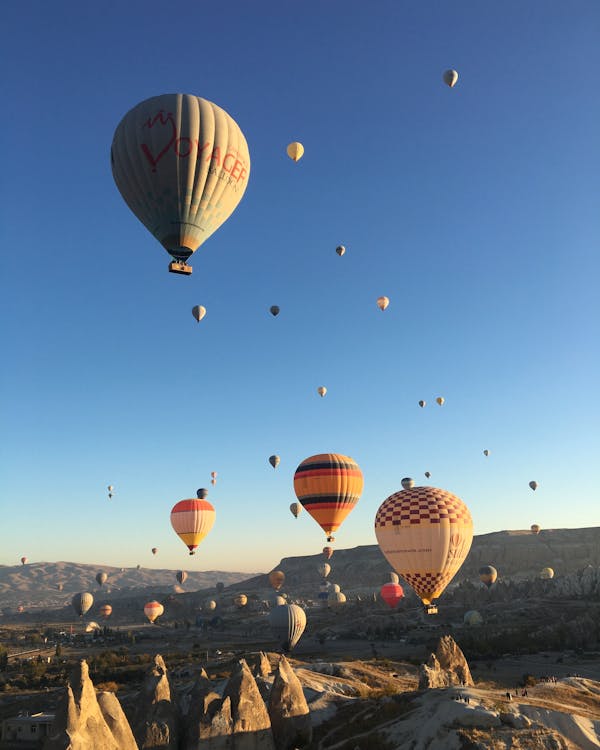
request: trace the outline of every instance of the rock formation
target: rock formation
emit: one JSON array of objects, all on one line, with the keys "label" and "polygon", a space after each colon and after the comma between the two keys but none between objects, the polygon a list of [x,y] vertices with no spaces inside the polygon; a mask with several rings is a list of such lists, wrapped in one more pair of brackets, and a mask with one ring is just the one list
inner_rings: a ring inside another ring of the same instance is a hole
[{"label": "rock formation", "polygon": [[258,656],[257,662],[254,671],[254,676],[268,677],[272,671],[270,662],[268,657],[265,652],[261,651]]},{"label": "rock formation", "polygon": [[231,715],[231,702],[229,698],[222,700],[218,693],[214,691],[213,686],[203,669],[193,688],[186,723],[184,750],[228,750],[234,746],[231,736],[233,731],[233,723]]},{"label": "rock formation", "polygon": [[116,696],[101,698],[100,704],[97,699],[94,687],[89,675],[89,669],[86,661],[82,660],[71,673],[65,695],[57,710],[51,731],[43,746],[44,750],[139,750]]},{"label": "rock formation", "polygon": [[178,750],[178,736],[179,714],[178,708],[172,700],[172,691],[164,661],[160,655],[156,655],[153,664],[144,681],[137,703],[135,717],[133,721],[133,731],[140,750],[156,750],[161,749]]},{"label": "rock formation", "polygon": [[233,670],[224,691],[224,700],[230,699],[234,735],[233,749],[238,750],[276,750],[272,735],[270,718],[254,678],[245,660],[241,659]]},{"label": "rock formation", "polygon": [[310,743],[312,736],[312,729],[311,718],[307,702],[300,682],[285,656],[281,656],[278,668],[270,694],[268,708],[276,750],[291,750],[304,747]]},{"label": "rock formation", "polygon": [[462,651],[451,636],[444,636],[439,640],[435,654],[431,654],[426,664],[422,664],[419,669],[419,689],[448,687],[453,685],[474,686],[468,664]]}]

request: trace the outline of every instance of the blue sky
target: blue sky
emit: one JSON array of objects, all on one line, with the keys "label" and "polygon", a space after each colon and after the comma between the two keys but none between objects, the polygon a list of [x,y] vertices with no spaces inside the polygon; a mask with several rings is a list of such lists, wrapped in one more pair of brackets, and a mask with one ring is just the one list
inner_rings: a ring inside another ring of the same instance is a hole
[{"label": "blue sky", "polygon": [[[339,548],[375,543],[372,520],[379,505],[408,475],[452,491],[469,504],[478,533],[539,523],[546,528],[600,525],[598,398],[600,123],[600,7],[597,2],[411,3],[402,1],[242,2],[211,4],[28,2],[3,6],[0,39],[5,73],[1,189],[2,292],[0,299],[5,361],[1,376],[3,440],[0,564],[13,564],[20,558],[198,569],[267,570],[284,556],[316,553],[323,547],[323,531],[306,515],[292,519],[293,473],[299,461],[317,452],[339,452],[355,457],[365,473],[364,496],[337,535]],[[168,255],[129,211],[112,180],[108,153],[117,122],[140,100],[166,92],[189,92],[216,102],[235,118],[248,139],[253,169],[246,194],[231,218],[193,255],[191,278],[167,274]],[[218,518],[195,558],[190,558],[168,523],[171,506],[208,485]],[[300,139],[307,152],[296,165],[286,157],[285,146]],[[460,80],[452,91],[440,79],[446,68],[458,69]],[[208,308],[200,326],[190,313],[196,303]],[[384,314],[374,302],[382,294],[392,301]],[[283,459],[275,472],[266,461],[275,452]],[[272,303],[282,307],[276,320],[267,312]],[[209,486],[211,470],[220,472],[217,487]],[[334,254],[338,243],[348,247],[343,259]],[[106,485],[116,486],[113,501],[106,499]]]}]

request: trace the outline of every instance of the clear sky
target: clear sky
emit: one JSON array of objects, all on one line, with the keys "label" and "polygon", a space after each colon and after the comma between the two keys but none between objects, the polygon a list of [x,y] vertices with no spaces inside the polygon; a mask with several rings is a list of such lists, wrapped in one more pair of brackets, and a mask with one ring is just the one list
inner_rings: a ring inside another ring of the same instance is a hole
[{"label": "clear sky", "polygon": [[[295,521],[287,508],[295,499],[292,480],[297,463],[316,452],[337,452],[353,456],[366,476],[363,497],[336,537],[338,548],[375,543],[373,520],[378,507],[406,475],[452,491],[468,503],[478,533],[539,523],[546,528],[600,525],[599,280],[600,208],[600,4],[596,1],[529,0],[434,2],[336,0],[204,2],[23,2],[2,4],[0,39],[3,74],[1,209],[2,434],[0,564],[14,564],[21,558],[196,569],[267,570],[284,556],[320,552],[325,535],[306,512]],[[234,117],[247,137],[253,164],[248,189],[234,215],[194,254],[190,278],[167,273],[168,255],[127,208],[112,179],[108,155],[114,130],[126,111],[147,97],[168,92],[192,93],[218,103]],[[170,527],[170,507],[206,485],[217,512],[216,525],[193,559]],[[292,139],[304,143],[306,156],[295,165],[284,152]],[[441,82],[444,69],[458,69],[460,80],[452,91]],[[208,309],[200,325],[190,315],[197,303]],[[385,314],[375,307],[379,295],[391,298]],[[276,472],[266,460],[276,452],[282,461]],[[268,313],[274,303],[282,308],[276,319]]]}]

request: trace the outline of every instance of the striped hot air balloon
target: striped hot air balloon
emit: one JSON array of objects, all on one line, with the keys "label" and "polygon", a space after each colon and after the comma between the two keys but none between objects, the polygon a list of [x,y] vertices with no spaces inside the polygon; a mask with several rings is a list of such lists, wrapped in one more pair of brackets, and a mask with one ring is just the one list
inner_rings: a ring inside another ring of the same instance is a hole
[{"label": "striped hot air balloon", "polygon": [[272,608],[269,614],[269,620],[271,628],[283,651],[288,652],[292,650],[299,640],[305,630],[306,624],[306,615],[303,609],[297,605],[293,604],[282,604]]},{"label": "striped hot air balloon", "polygon": [[185,499],[178,502],[172,509],[170,517],[172,527],[188,548],[191,555],[195,554],[195,550],[210,531],[215,521],[215,508],[206,500],[207,490],[198,490],[198,497],[194,499]]},{"label": "striped hot air balloon", "polygon": [[433,603],[437,599],[460,568],[470,550],[473,534],[473,524],[470,512],[462,500],[446,490],[430,487],[414,487],[393,494],[384,501],[378,510],[375,519],[375,532],[381,551],[392,566],[417,593],[429,613],[434,614],[437,610]]},{"label": "striped hot air balloon", "polygon": [[351,458],[345,455],[328,453],[314,455],[304,460],[297,468],[294,478],[294,489],[299,501],[325,532],[328,542],[334,541],[333,533],[338,529],[346,517],[357,504],[363,489],[363,475],[357,463]]},{"label": "striped hot air balloon", "polygon": [[157,601],[153,600],[145,604],[144,609],[144,613],[150,623],[154,623],[158,617],[160,617],[164,612],[164,608],[162,604]]},{"label": "striped hot air balloon", "polygon": [[105,619],[108,619],[112,613],[112,606],[109,604],[104,604],[99,608],[99,612],[101,616]]}]

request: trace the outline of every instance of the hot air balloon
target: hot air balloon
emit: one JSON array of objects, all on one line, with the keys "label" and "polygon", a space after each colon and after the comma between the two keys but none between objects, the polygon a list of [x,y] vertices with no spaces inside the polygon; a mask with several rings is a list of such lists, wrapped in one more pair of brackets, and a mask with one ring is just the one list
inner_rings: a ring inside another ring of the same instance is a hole
[{"label": "hot air balloon", "polygon": [[486,457],[490,455],[490,451],[488,449],[484,449],[483,452],[484,456],[486,456]]},{"label": "hot air balloon", "polygon": [[288,652],[292,650],[298,642],[303,633],[306,626],[306,615],[303,609],[297,605],[293,604],[284,604],[271,608],[269,615],[269,620],[270,626],[283,651]]},{"label": "hot air balloon", "polygon": [[276,305],[274,305],[270,307],[270,312],[275,318],[279,313],[280,311],[280,307]]},{"label": "hot air balloon", "polygon": [[458,80],[459,75],[457,71],[452,69],[444,71],[443,78],[443,82],[452,89],[455,86]]},{"label": "hot air balloon", "polygon": [[331,571],[331,566],[327,563],[323,563],[319,565],[318,566],[318,571],[320,575],[324,578],[328,576]]},{"label": "hot air balloon", "polygon": [[475,627],[479,626],[483,624],[483,618],[479,612],[475,610],[471,610],[466,612],[463,618],[463,623],[471,627]]},{"label": "hot air balloon", "polygon": [[424,476],[429,479],[431,477],[431,473],[429,471],[425,471],[427,472],[424,472]]},{"label": "hot air balloon", "polygon": [[399,583],[399,576],[394,572],[390,572],[389,574],[389,578],[390,582],[395,583]]},{"label": "hot air balloon", "polygon": [[179,583],[182,584],[187,580],[188,576],[187,572],[182,570],[181,570],[176,573],[176,578]]},{"label": "hot air balloon", "polygon": [[296,162],[301,159],[304,153],[304,148],[302,144],[298,142],[291,142],[287,147],[287,154],[289,158]]},{"label": "hot air balloon", "polygon": [[235,596],[233,601],[236,606],[241,609],[242,608],[246,605],[248,600],[246,595],[244,594],[240,594],[236,596]]},{"label": "hot air balloon", "polygon": [[101,630],[101,628],[99,624],[95,621],[91,621],[85,625],[85,632],[88,633]]},{"label": "hot air balloon", "polygon": [[538,485],[539,484],[535,481],[530,481],[529,483],[529,487],[534,491],[537,489]]},{"label": "hot air balloon", "polygon": [[404,596],[403,588],[397,583],[390,582],[383,585],[380,592],[381,597],[386,604],[391,608],[394,609]]},{"label": "hot air balloon", "polygon": [[190,551],[190,555],[194,554],[197,547],[210,531],[214,523],[216,514],[213,506],[205,498],[207,494],[207,490],[201,489],[197,493],[198,497],[194,499],[185,499],[178,502],[172,509],[170,517],[172,527]]},{"label": "hot air balloon", "polygon": [[330,584],[330,591],[334,592],[335,593],[339,593],[341,590],[341,588],[339,584]]},{"label": "hot air balloon", "polygon": [[328,597],[331,586],[328,582],[325,581],[320,584],[318,597],[320,601],[326,602]]},{"label": "hot air balloon", "polygon": [[164,247],[174,260],[168,267],[171,272],[189,275],[193,269],[185,263],[204,241],[210,237],[233,212],[244,195],[250,173],[250,157],[245,139],[237,124],[223,109],[208,101],[195,96],[183,94],[167,94],[145,100],[128,112],[115,130],[111,151],[112,171],[117,187],[130,209]]},{"label": "hot air balloon", "polygon": [[206,600],[203,605],[203,609],[206,611],[214,611],[216,608],[216,602],[213,600]]},{"label": "hot air balloon", "polygon": [[107,487],[108,491],[108,498],[112,500],[114,488],[111,484]]},{"label": "hot air balloon", "polygon": [[346,251],[346,250],[345,246],[341,245],[336,248],[336,252],[340,257],[344,255]]},{"label": "hot air balloon", "polygon": [[280,457],[277,455],[271,455],[268,460],[272,467],[275,469],[279,466],[280,462]]},{"label": "hot air balloon", "polygon": [[294,489],[299,501],[325,532],[328,542],[334,541],[333,533],[338,529],[346,517],[357,504],[363,489],[363,475],[358,465],[352,458],[339,454],[328,453],[314,455],[304,460],[297,468],[294,477]]},{"label": "hot air balloon", "polygon": [[323,397],[325,396],[327,392],[327,388],[325,386],[321,386],[317,388],[317,391],[320,396]]},{"label": "hot air balloon", "polygon": [[192,314],[198,323],[203,319],[206,314],[206,308],[201,305],[197,305],[192,308]]},{"label": "hot air balloon", "polygon": [[100,607],[99,612],[102,617],[106,619],[108,619],[112,613],[112,606],[108,604],[105,604]]},{"label": "hot air balloon", "polygon": [[552,579],[553,578],[555,574],[553,569],[549,567],[544,567],[540,572],[540,573],[539,577],[544,580]]},{"label": "hot air balloon", "polygon": [[497,571],[494,567],[489,565],[485,565],[479,569],[479,575],[480,581],[486,585],[489,588],[494,584],[497,579]]},{"label": "hot air balloon", "polygon": [[384,311],[389,305],[389,298],[385,296],[380,296],[377,300],[377,305],[381,311]]},{"label": "hot air balloon", "polygon": [[211,473],[211,477],[212,479],[216,479],[218,475],[216,471],[212,471]]},{"label": "hot air balloon", "polygon": [[24,565],[28,562],[28,558],[26,557],[21,557],[20,561],[22,565]]},{"label": "hot air balloon", "polygon": [[73,608],[77,614],[81,617],[86,614],[93,605],[94,599],[91,593],[85,592],[74,594],[71,601]]},{"label": "hot air balloon", "polygon": [[141,565],[139,564],[137,564],[136,569],[139,570],[141,569]]},{"label": "hot air balloon", "polygon": [[150,623],[154,623],[158,617],[162,616],[164,612],[164,608],[162,604],[157,601],[153,600],[145,604],[144,609],[144,613]]},{"label": "hot air balloon", "polygon": [[213,479],[210,480],[211,485],[216,485],[217,481],[217,480],[213,478]]},{"label": "hot air balloon", "polygon": [[328,607],[334,607],[343,605],[347,600],[346,596],[343,592],[334,590],[329,592],[327,600]]},{"label": "hot air balloon", "polygon": [[322,553],[326,560],[332,559],[331,558],[334,552],[333,548],[329,546],[327,546],[323,548]]},{"label": "hot air balloon", "polygon": [[401,484],[404,490],[405,489],[411,489],[415,484],[415,480],[411,478],[407,477],[406,477],[401,480]]},{"label": "hot air balloon", "polygon": [[531,532],[535,534],[539,534],[541,530],[541,527],[537,524],[532,524],[530,528]]},{"label": "hot air balloon", "polygon": [[152,550],[151,550],[153,555],[156,555],[158,551],[158,548],[154,547],[153,546]]},{"label": "hot air balloon", "polygon": [[56,586],[56,588],[59,592],[63,590],[64,586],[64,584],[62,583],[58,583]]},{"label": "hot air balloon", "polygon": [[275,607],[277,606],[284,605],[287,603],[285,598],[283,595],[279,595],[273,594],[269,599],[269,603],[271,607]]},{"label": "hot air balloon", "polygon": [[301,504],[297,502],[294,502],[290,504],[290,511],[294,516],[295,518],[299,518],[298,517],[301,512],[302,508]]},{"label": "hot air balloon", "polygon": [[95,581],[101,586],[105,583],[108,578],[108,575],[104,572],[101,571],[96,574]]},{"label": "hot air balloon", "polygon": [[443,406],[443,405],[445,402],[445,401],[444,397],[440,397],[442,396],[436,398],[436,401],[438,405]]},{"label": "hot air balloon", "polygon": [[25,610],[24,606],[22,605],[18,605],[17,608],[17,613],[22,614]]},{"label": "hot air balloon", "polygon": [[418,405],[422,408],[424,408],[426,405],[426,401],[422,400],[421,399],[418,403]]},{"label": "hot air balloon", "polygon": [[285,574],[280,570],[274,570],[269,575],[269,582],[273,589],[277,591],[282,587],[285,581]]},{"label": "hot air balloon", "polygon": [[375,518],[375,532],[381,551],[395,570],[413,588],[424,604],[428,613],[433,614],[438,610],[433,603],[439,597],[465,560],[471,546],[473,534],[473,523],[469,510],[462,500],[446,490],[429,487],[415,487],[392,494],[380,505]]}]

